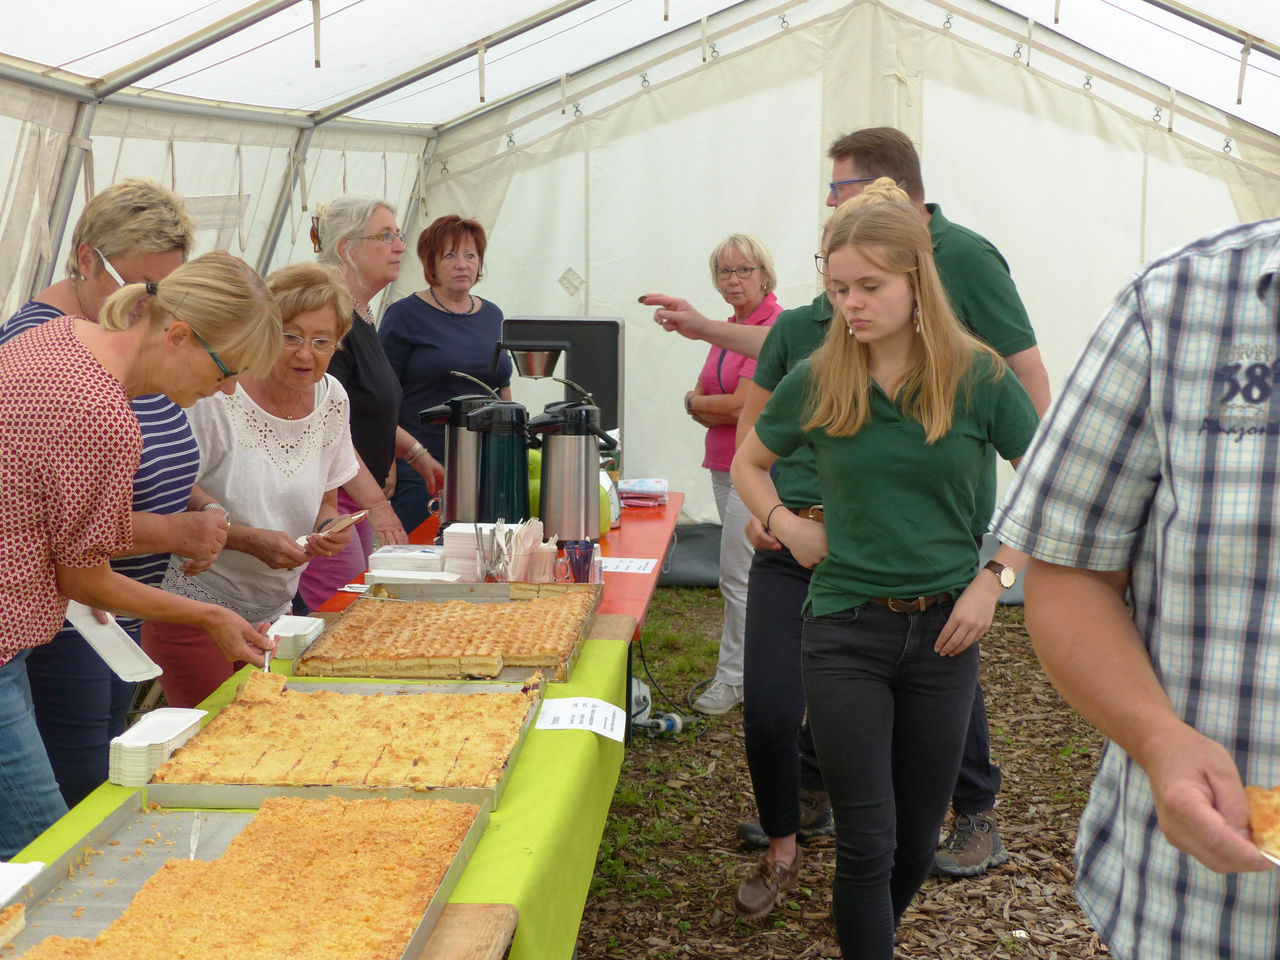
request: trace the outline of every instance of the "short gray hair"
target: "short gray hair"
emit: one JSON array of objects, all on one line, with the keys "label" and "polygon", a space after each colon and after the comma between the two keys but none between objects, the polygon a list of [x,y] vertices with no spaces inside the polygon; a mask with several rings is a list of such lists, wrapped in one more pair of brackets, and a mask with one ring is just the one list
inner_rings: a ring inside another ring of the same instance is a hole
[{"label": "short gray hair", "polygon": [[730,249],[736,249],[761,269],[765,296],[775,289],[777,281],[777,276],[771,256],[761,241],[752,235],[738,233],[729,236],[714,248],[709,261],[712,281],[715,288],[719,289],[720,278],[718,274],[720,257]]}]

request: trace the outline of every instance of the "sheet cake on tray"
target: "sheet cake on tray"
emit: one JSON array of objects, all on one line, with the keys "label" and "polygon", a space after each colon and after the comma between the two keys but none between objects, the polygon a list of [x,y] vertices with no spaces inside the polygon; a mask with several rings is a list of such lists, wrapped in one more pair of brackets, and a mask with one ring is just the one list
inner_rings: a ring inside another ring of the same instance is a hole
[{"label": "sheet cake on tray", "polygon": [[358,600],[293,662],[297,676],[416,678],[509,677],[505,671],[515,667],[527,674],[540,669],[556,680],[566,680],[600,603],[600,584],[511,584],[425,585],[382,585],[394,596],[365,596]]},{"label": "sheet cake on tray", "polygon": [[34,921],[15,943],[20,955],[38,960],[134,960],[139,957],[183,957],[198,960],[274,957],[323,957],[335,960],[384,960],[418,958],[488,820],[488,807],[427,798],[391,800],[267,798],[256,813],[224,811],[166,811],[123,806],[76,845],[75,864],[53,863],[39,877],[25,904]]},{"label": "sheet cake on tray", "polygon": [[388,684],[298,680],[254,670],[235,698],[154,773],[147,794],[168,806],[232,807],[280,792],[308,795],[320,791],[347,796],[392,795],[429,790],[458,800],[491,797],[496,808],[510,768],[541,700],[539,684]]}]

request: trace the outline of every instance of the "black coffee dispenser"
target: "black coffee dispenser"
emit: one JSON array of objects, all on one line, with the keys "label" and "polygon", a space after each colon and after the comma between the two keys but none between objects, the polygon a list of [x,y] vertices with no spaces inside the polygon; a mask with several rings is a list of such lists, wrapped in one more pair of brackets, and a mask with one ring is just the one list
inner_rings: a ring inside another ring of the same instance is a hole
[{"label": "black coffee dispenser", "polygon": [[479,449],[479,465],[475,522],[494,522],[500,519],[510,523],[521,522],[529,518],[528,433],[528,415],[525,406],[514,401],[494,400],[466,414],[467,429],[476,435]]}]

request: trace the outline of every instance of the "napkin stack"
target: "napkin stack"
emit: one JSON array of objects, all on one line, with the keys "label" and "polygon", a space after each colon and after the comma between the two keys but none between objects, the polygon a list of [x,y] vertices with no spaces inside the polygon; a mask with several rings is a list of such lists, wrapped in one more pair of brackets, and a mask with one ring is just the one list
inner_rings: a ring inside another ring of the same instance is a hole
[{"label": "napkin stack", "polygon": [[195,734],[206,711],[197,709],[159,708],[146,714],[132,727],[111,741],[109,747],[109,781],[127,787],[141,787],[149,782],[156,769],[168,759],[173,752]]},{"label": "napkin stack", "polygon": [[618,493],[623,505],[631,507],[648,507],[666,505],[668,488],[666,479],[640,479],[620,480],[618,484]]},{"label": "napkin stack", "polygon": [[445,567],[446,552],[444,546],[432,545],[400,544],[402,545],[385,545],[374,550],[369,556],[369,565],[372,570],[384,570],[443,571]]}]

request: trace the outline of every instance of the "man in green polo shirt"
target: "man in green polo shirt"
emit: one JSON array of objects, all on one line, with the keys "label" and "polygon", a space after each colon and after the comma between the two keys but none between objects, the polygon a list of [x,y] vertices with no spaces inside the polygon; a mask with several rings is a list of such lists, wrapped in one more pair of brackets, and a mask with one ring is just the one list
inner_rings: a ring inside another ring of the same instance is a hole
[{"label": "man in green polo shirt", "polygon": [[[744,716],[746,748],[763,825],[740,823],[739,837],[763,847],[773,841],[771,855],[779,854],[778,835],[797,830],[800,841],[829,830],[830,819],[811,742],[802,729],[797,763],[794,733],[804,712],[799,684],[799,612],[809,575],[754,521],[749,531],[758,549],[749,587]],[[833,171],[827,203],[833,207],[855,195],[878,176],[889,176],[902,186],[928,224],[940,275],[961,321],[1002,354],[1042,415],[1049,402],[1048,380],[1028,317],[1001,254],[987,239],[946,219],[938,205],[925,203],[919,158],[910,140],[899,131],[884,127],[859,130],[838,139],[830,149]],[[976,875],[1006,860],[993,809],[1001,772],[990,761],[985,705],[980,687],[976,692],[962,767],[953,797],[954,825],[937,858],[940,871],[957,875]],[[825,335],[831,312],[824,294],[809,305],[782,313],[768,332],[739,422],[739,436],[746,434],[785,373],[813,351]],[[779,496],[787,507],[801,512],[821,502],[812,460],[803,449],[778,462],[775,480]],[[654,318],[685,336],[716,342],[715,322],[673,311]],[[971,529],[976,540],[985,535],[995,499],[995,454],[991,455]],[[795,796],[799,778],[800,811],[783,799]],[[789,856],[795,838],[788,836],[782,850]],[[779,607],[796,605],[794,613]]]}]

